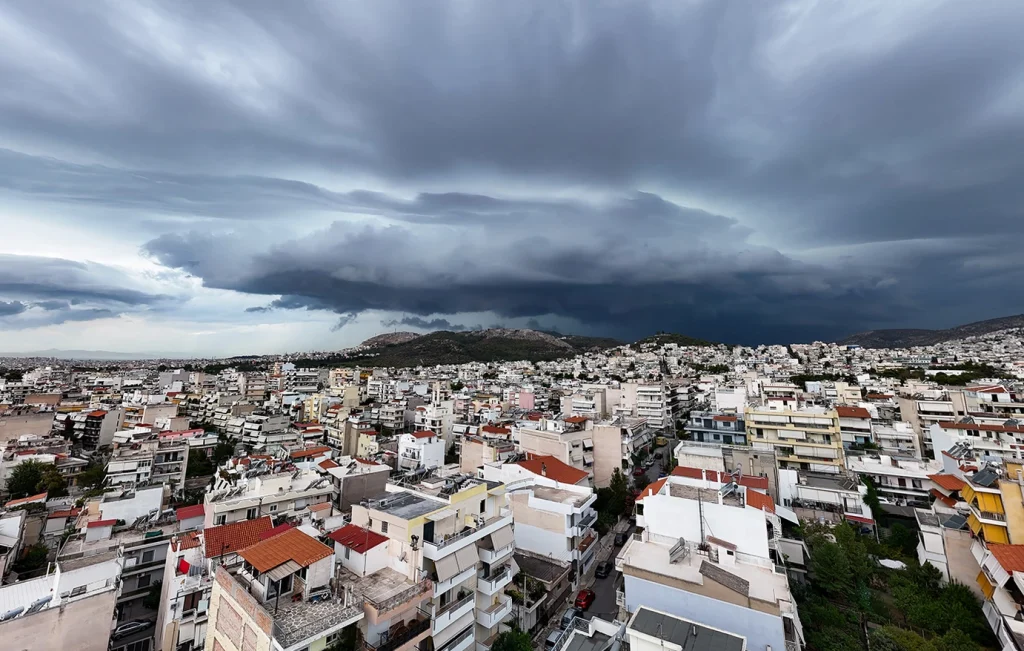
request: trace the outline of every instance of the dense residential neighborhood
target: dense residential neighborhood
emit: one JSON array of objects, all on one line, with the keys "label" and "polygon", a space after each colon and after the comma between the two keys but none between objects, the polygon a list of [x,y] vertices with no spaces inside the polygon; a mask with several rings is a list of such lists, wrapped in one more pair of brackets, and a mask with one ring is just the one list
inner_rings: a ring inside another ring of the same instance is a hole
[{"label": "dense residential neighborhood", "polygon": [[[504,649],[516,635],[550,651],[662,643],[691,649],[843,649],[917,636],[938,645],[969,636],[976,648],[1021,649],[1024,633],[1017,573],[1024,573],[1024,331],[1006,330],[909,349],[876,349],[830,342],[742,348],[664,335],[627,345],[604,343],[554,359],[390,367],[365,364],[394,343],[372,341],[317,363],[312,355],[216,360],[103,361],[7,358],[0,383],[0,570],[0,638],[22,648],[164,651],[267,649],[286,651],[427,649],[449,651]],[[923,590],[958,614],[954,619],[923,617],[906,598],[908,589]],[[520,330],[512,341],[557,337]],[[713,639],[710,647],[690,647],[693,637]]]}]

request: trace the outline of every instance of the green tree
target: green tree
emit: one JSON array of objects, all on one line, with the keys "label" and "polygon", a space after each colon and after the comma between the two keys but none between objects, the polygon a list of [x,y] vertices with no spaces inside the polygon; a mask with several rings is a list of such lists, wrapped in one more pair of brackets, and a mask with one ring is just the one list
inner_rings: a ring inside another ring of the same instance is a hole
[{"label": "green tree", "polygon": [[28,572],[42,568],[46,566],[49,554],[49,548],[43,543],[39,542],[27,548],[23,553],[22,557],[14,564],[13,569],[20,573]]},{"label": "green tree", "polygon": [[44,491],[48,493],[48,497],[60,497],[68,495],[67,486],[67,482],[64,476],[58,470],[55,465],[47,464],[44,469],[42,475],[38,488],[40,493]]},{"label": "green tree", "polygon": [[849,562],[841,547],[837,543],[823,542],[814,548],[811,557],[811,568],[813,572],[814,581],[821,590],[832,597],[842,598],[848,595],[852,586],[852,576]]},{"label": "green tree", "polygon": [[876,522],[882,517],[883,513],[877,489],[873,481],[869,477],[862,475],[861,478],[867,489],[864,499],[864,503],[869,507]]},{"label": "green tree", "polygon": [[234,455],[235,449],[235,445],[232,439],[224,439],[219,442],[214,449],[211,457],[214,465],[218,467]]},{"label": "green tree", "polygon": [[900,523],[895,523],[889,530],[885,540],[888,547],[909,559],[916,558],[916,551],[919,541],[918,537],[915,531]]},{"label": "green tree", "polygon": [[494,651],[532,651],[532,641],[529,634],[516,628],[500,633],[495,640],[491,648]]},{"label": "green tree", "polygon": [[357,627],[353,625],[343,629],[339,638],[331,645],[326,648],[325,651],[354,651],[357,647]]},{"label": "green tree", "polygon": [[43,483],[43,478],[48,465],[35,460],[29,460],[14,467],[7,481],[7,489],[12,499],[16,499],[38,494]]},{"label": "green tree", "polygon": [[77,482],[79,486],[88,489],[96,488],[102,485],[105,479],[106,473],[104,466],[101,464],[89,464],[77,477]]},{"label": "green tree", "polygon": [[215,471],[215,467],[204,451],[200,450],[191,450],[189,453],[186,475],[188,478],[212,475]]},{"label": "green tree", "polygon": [[162,581],[157,581],[151,584],[150,583],[149,591],[143,599],[142,603],[145,608],[152,610],[156,610],[160,607],[161,601]]}]

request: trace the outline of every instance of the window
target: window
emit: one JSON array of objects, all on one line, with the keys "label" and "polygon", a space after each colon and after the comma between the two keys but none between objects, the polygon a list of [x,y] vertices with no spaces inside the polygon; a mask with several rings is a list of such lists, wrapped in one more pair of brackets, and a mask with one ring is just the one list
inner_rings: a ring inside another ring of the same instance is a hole
[{"label": "window", "polygon": [[387,533],[388,531],[388,524],[386,521],[382,521],[381,524],[381,533]]},{"label": "window", "polygon": [[347,561],[350,557],[350,548],[346,547],[345,548],[344,556]]},{"label": "window", "polygon": [[486,500],[481,500],[480,503],[479,507],[479,511],[481,514],[485,513],[486,507]]},{"label": "window", "polygon": [[148,563],[153,561],[154,553],[153,549],[148,551],[144,551],[142,555],[141,563]]},{"label": "window", "polygon": [[143,574],[138,577],[137,589],[141,589],[145,588],[149,586],[151,581],[151,576],[148,574]]},{"label": "window", "polygon": [[329,647],[331,645],[339,639],[340,633],[336,632],[328,635],[326,639],[326,642]]},{"label": "window", "polygon": [[276,512],[278,508],[278,504],[274,504],[269,506],[269,512]]},{"label": "window", "polygon": [[255,519],[257,516],[257,509],[255,508],[249,508],[246,513],[246,519],[250,519],[248,520]]},{"label": "window", "polygon": [[225,524],[226,517],[227,516],[223,514],[221,515],[216,515],[215,518],[215,522],[214,520],[215,525],[221,525]]}]

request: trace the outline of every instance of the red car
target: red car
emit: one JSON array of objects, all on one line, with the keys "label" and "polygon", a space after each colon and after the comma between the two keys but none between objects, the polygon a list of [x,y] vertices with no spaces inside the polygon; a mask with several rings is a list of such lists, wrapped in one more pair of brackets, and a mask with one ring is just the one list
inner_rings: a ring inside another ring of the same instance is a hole
[{"label": "red car", "polygon": [[632,475],[635,477],[639,477],[645,474],[645,471],[642,467],[638,466],[633,470]]},{"label": "red car", "polygon": [[596,597],[594,591],[588,589],[584,589],[579,592],[574,604],[576,608],[586,611],[592,604]]}]

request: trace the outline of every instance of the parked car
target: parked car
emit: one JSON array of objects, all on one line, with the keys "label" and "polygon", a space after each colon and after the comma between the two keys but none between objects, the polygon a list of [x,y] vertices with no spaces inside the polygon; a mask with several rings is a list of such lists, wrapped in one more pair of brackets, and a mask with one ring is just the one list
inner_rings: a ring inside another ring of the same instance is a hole
[{"label": "parked car", "polygon": [[648,468],[652,467],[655,463],[654,459],[649,457],[642,463],[642,467],[644,468]]},{"label": "parked car", "polygon": [[574,603],[575,607],[585,612],[592,604],[596,597],[595,591],[588,589],[584,589],[579,592]]},{"label": "parked car", "polygon": [[563,630],[553,630],[545,640],[545,651],[553,651],[555,650],[563,635]]},{"label": "parked car", "polygon": [[609,576],[613,569],[613,564],[609,561],[602,561],[597,564],[595,572],[595,577],[600,578],[605,578]]},{"label": "parked car", "polygon": [[133,620],[121,624],[116,627],[111,634],[111,639],[116,640],[124,638],[153,626],[153,622],[141,620]]},{"label": "parked car", "polygon": [[641,466],[636,466],[631,474],[635,477],[639,477],[643,475],[645,471],[643,467]]},{"label": "parked car", "polygon": [[575,607],[569,607],[564,612],[561,618],[559,626],[560,630],[565,630],[569,628],[576,617],[582,616],[582,611]]},{"label": "parked car", "polygon": [[667,438],[659,436],[655,440],[655,442],[656,446],[660,447],[666,445],[667,445],[668,441]]},{"label": "parked car", "polygon": [[619,547],[624,546],[628,538],[626,533],[616,533],[614,540],[614,546]]}]

